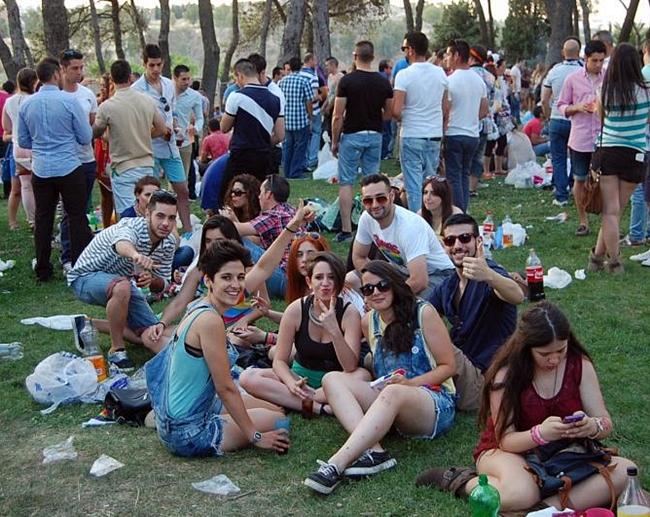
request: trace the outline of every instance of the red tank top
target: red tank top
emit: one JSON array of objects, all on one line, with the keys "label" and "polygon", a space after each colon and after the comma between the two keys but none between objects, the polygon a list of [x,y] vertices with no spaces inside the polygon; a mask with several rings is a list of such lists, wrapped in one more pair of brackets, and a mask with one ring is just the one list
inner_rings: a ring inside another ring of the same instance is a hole
[{"label": "red tank top", "polygon": [[[520,403],[522,408],[521,421],[517,427],[517,431],[523,431],[541,423],[550,416],[557,416],[562,418],[582,409],[582,403],[580,395],[580,386],[582,375],[582,354],[570,353],[567,358],[562,384],[560,389],[554,397],[547,399],[540,397],[531,383],[521,394]],[[495,434],[494,423],[490,416],[486,428],[483,432],[473,454],[475,461],[482,452],[498,447]]]}]

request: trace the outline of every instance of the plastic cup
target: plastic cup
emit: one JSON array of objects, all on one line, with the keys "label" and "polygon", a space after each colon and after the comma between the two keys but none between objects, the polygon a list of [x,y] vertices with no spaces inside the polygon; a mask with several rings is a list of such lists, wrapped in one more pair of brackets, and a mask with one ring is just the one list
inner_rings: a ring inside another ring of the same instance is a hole
[{"label": "plastic cup", "polygon": [[[286,417],[276,420],[274,425],[274,429],[276,430],[285,429],[287,436],[289,436],[291,425],[291,421],[290,417]],[[276,453],[279,455],[284,455],[288,453],[288,448]]]},{"label": "plastic cup", "polygon": [[592,509],[587,509],[585,513],[586,517],[615,517],[614,513],[608,509],[602,508],[590,508]]}]

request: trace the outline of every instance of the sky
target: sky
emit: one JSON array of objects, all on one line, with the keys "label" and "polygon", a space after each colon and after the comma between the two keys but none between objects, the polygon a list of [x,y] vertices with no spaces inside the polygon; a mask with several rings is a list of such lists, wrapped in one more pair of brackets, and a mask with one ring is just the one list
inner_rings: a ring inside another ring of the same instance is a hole
[{"label": "sky", "polygon": [[[605,28],[610,21],[614,23],[622,24],[625,16],[625,8],[621,5],[620,0],[593,0],[593,3],[599,5],[604,13],[596,13],[590,17],[591,24],[593,29]],[[492,0],[492,4],[493,16],[498,20],[504,20],[508,13],[508,0]],[[636,18],[637,23],[644,22],[647,26],[650,21],[650,2],[642,0],[637,11]],[[150,8],[159,5],[158,0],[136,0],[136,5]],[[40,6],[42,0],[20,0],[19,5],[22,7],[35,7]],[[87,0],[65,0],[65,6],[70,7],[87,4]],[[197,0],[170,0],[170,4],[185,4]],[[212,0],[212,3],[216,5],[223,4],[229,4],[230,0]],[[402,0],[390,0],[392,5],[399,6],[403,5]],[[449,3],[453,0],[440,0],[434,3]],[[482,0],[485,10],[487,5],[486,0]],[[621,0],[628,4],[631,0]]]}]

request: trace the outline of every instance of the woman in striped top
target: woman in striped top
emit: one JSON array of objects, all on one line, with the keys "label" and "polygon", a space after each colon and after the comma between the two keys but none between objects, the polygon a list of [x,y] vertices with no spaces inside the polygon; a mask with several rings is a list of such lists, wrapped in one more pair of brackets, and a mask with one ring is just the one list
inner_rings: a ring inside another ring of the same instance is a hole
[{"label": "woman in striped top", "polygon": [[641,72],[639,55],[633,46],[623,43],[617,47],[612,57],[603,83],[600,108],[603,120],[602,134],[591,164],[601,170],[600,186],[603,204],[602,215],[602,223],[595,248],[589,254],[588,271],[598,271],[606,268],[611,273],[618,274],[623,273],[624,269],[619,256],[619,228],[620,216],[638,183],[644,181],[645,133],[650,113],[650,83],[645,82]]}]

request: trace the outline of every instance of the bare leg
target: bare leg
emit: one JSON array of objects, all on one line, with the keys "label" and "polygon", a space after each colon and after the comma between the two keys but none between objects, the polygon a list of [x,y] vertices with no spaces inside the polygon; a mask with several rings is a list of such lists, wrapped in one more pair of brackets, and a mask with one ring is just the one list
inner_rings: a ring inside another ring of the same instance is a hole
[{"label": "bare leg", "polygon": [[579,221],[579,225],[584,225],[582,226],[588,227],[588,222],[587,213],[584,207],[585,185],[584,181],[575,180],[573,187],[573,193],[578,215]]},{"label": "bare leg", "polygon": [[259,408],[266,409],[277,412],[283,413],[283,408],[271,403],[257,398],[245,393],[240,393],[241,396],[246,408],[251,409]]},{"label": "bare leg", "polygon": [[490,170],[490,164],[491,160],[490,157],[485,157],[484,155],[483,162],[483,174],[485,178],[491,178],[492,174]]},{"label": "bare leg", "polygon": [[11,177],[11,190],[8,202],[8,222],[10,229],[18,229],[19,225],[17,219],[18,207],[19,209],[21,198],[21,184],[18,176]]},{"label": "bare leg", "polygon": [[470,192],[476,192],[478,187],[479,179],[478,177],[471,173],[470,178]]},{"label": "bare leg", "polygon": [[339,188],[339,200],[341,220],[342,230],[344,232],[351,232],[352,227],[351,224],[351,215],[353,199],[353,187],[350,185],[341,185]]},{"label": "bare leg", "polygon": [[[253,396],[293,410],[300,411],[302,407],[302,403],[301,399],[295,396],[289,391],[287,387],[276,375],[271,368],[267,369],[249,369],[244,371],[240,377],[240,384],[247,392]],[[314,404],[314,411],[320,410],[320,404]],[[314,398],[318,401],[318,391],[322,393],[322,389],[317,391]],[[324,396],[320,394],[321,400],[324,400]]]},{"label": "bare leg", "polygon": [[[143,345],[143,342],[142,338],[129,328],[125,327],[123,334],[123,338],[127,341],[133,344],[139,345]],[[98,331],[103,333],[110,334],[110,325],[108,320],[104,319],[98,319],[92,318],[92,322],[95,327]]]},{"label": "bare leg", "polygon": [[183,226],[183,232],[191,232],[192,228],[190,222],[189,197],[189,192],[186,181],[181,182],[172,182],[171,185],[177,196],[178,214]]},{"label": "bare leg", "polygon": [[[221,449],[225,452],[229,452],[244,448],[250,445],[251,436],[245,436],[232,418],[228,415],[223,415],[223,437],[221,445]],[[256,408],[248,410],[249,416],[257,430],[262,433],[273,430],[278,419],[284,418],[284,414],[281,412],[272,411],[268,409]]]},{"label": "bare leg", "polygon": [[34,227],[35,217],[35,202],[31,179],[31,174],[22,174],[18,176],[21,187],[21,199],[28,223],[32,229]]},{"label": "bare leg", "polygon": [[495,172],[500,173],[500,174],[504,173],[503,168],[503,156],[495,155]]},{"label": "bare leg", "polygon": [[619,255],[619,231],[620,215],[622,207],[625,207],[633,191],[636,187],[636,184],[625,181],[619,180],[617,176],[606,175],[601,175],[600,180],[601,190],[601,194],[603,202],[602,219],[602,225],[598,236],[598,240],[596,245],[595,254],[601,256],[607,253],[611,259],[617,259]]},{"label": "bare leg", "polygon": [[343,372],[330,372],[323,377],[323,388],[329,404],[337,418],[346,431],[350,434],[356,429],[366,412],[379,395],[379,392],[371,388],[368,382],[370,375],[366,372],[366,380]]},{"label": "bare leg", "polygon": [[109,325],[109,331],[111,338],[111,346],[109,352],[114,352],[117,350],[124,349],[124,340],[123,336],[126,328],[127,322],[128,307],[131,294],[131,285],[127,279],[122,279],[114,285],[106,307],[107,316]]}]

